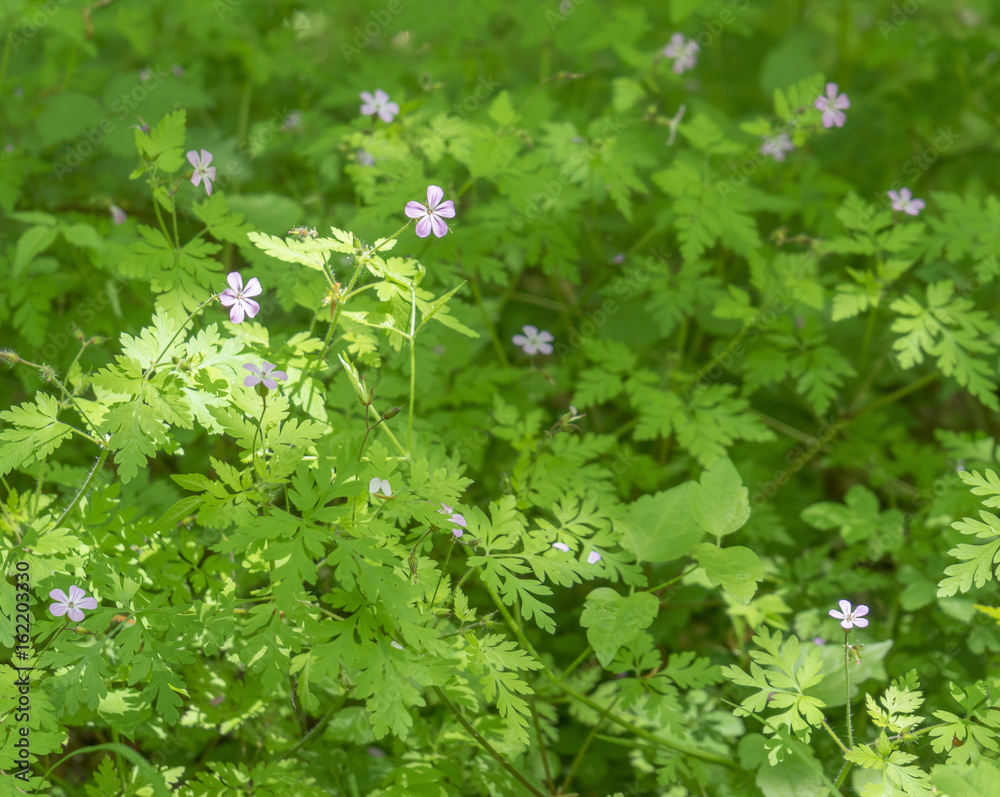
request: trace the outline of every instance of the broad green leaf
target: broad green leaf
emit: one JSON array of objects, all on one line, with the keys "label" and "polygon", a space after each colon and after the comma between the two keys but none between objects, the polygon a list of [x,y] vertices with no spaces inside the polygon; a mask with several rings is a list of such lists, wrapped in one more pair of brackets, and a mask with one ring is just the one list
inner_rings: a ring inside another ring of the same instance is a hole
[{"label": "broad green leaf", "polygon": [[712,583],[720,586],[742,605],[747,605],[753,597],[757,588],[757,582],[763,581],[764,577],[763,565],[759,557],[752,550],[741,546],[722,548],[710,543],[701,543],[695,550],[695,555]]},{"label": "broad green leaf", "polygon": [[691,491],[691,515],[705,531],[715,535],[718,539],[741,528],[750,516],[750,508],[747,489],[743,486],[741,478],[733,463],[727,458],[720,458],[707,470],[703,473],[699,484],[694,486]]},{"label": "broad green leaf", "polygon": [[629,596],[623,596],[611,589],[602,587],[591,591],[587,598],[580,622],[587,631],[587,639],[593,647],[603,667],[607,667],[621,648],[628,645],[642,629],[648,628],[657,615],[660,602],[650,593],[635,593]]},{"label": "broad green leaf", "polygon": [[686,482],[668,490],[652,495],[643,496],[631,504],[627,514],[620,524],[623,532],[622,545],[633,552],[639,562],[659,563],[672,561],[687,556],[704,536],[704,531],[695,521],[691,514],[691,495],[696,483]]}]

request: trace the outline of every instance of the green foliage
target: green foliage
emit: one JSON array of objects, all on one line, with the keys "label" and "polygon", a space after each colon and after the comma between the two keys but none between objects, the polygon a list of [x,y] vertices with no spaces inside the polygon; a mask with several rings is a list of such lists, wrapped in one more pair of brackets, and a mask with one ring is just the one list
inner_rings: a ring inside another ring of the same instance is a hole
[{"label": "green foliage", "polygon": [[[996,791],[998,610],[989,596],[1000,568],[996,306],[999,199],[993,195],[997,19],[991,4],[816,3],[805,9],[743,0],[544,4],[488,0],[441,15],[420,4],[173,3],[168,10],[124,3],[10,2],[5,6],[0,149],[0,554],[0,643],[13,666],[31,666],[30,717],[18,718],[18,670],[0,670],[0,770],[15,772],[26,728],[32,781],[8,781],[35,794],[353,795],[696,794],[989,794]],[[431,185],[456,206],[447,235],[418,237],[403,208],[423,202]],[[236,324],[219,300],[233,271],[261,282],[260,309]],[[79,619],[51,613],[51,591],[77,585],[98,602]],[[828,126],[817,100],[832,82],[851,99],[844,126]],[[392,119],[359,113],[359,94],[381,89],[399,106]],[[828,613],[843,600],[868,607],[868,625],[845,629]],[[886,192],[906,189],[926,204],[895,210]],[[537,348],[513,343],[530,325],[548,333]],[[243,381],[268,362],[277,387]],[[213,169],[196,175],[189,155],[206,151]]]}]

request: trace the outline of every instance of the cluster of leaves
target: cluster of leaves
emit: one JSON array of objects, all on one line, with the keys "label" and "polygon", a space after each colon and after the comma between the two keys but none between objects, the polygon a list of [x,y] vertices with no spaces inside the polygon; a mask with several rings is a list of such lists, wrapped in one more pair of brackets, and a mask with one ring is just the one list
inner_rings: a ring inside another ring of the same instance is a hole
[{"label": "cluster of leaves", "polygon": [[[1000,507],[997,456],[996,201],[982,179],[992,165],[995,11],[986,0],[949,8],[851,0],[831,7],[733,1],[609,4],[481,1],[456,20],[404,2],[308,11],[287,2],[174,2],[169,15],[111,2],[88,7],[12,0],[0,76],[6,114],[0,130],[0,366],[0,496],[3,570],[28,563],[34,598],[31,752],[39,793],[76,793],[523,794],[650,792],[772,795],[853,788],[866,794],[987,794],[996,782],[996,673],[998,521],[970,493]],[[447,237],[418,239],[404,229],[403,206],[438,184],[458,207]],[[845,691],[840,630],[826,612],[845,596],[870,604],[872,622]],[[233,269],[255,274],[266,288],[256,319],[232,325],[211,301]],[[73,632],[42,610],[49,589],[83,583],[101,602]],[[0,770],[15,762],[14,670],[0,669]],[[845,127],[826,131],[813,101],[832,80],[852,97]],[[242,384],[244,362],[277,362],[290,378],[266,396]],[[674,30],[700,42],[697,68],[678,75],[661,51]],[[358,93],[382,86],[401,107],[392,123],[357,115]],[[509,341],[527,323],[553,331],[555,355],[525,357]],[[185,150],[211,150],[218,173],[211,196],[190,183]],[[928,202],[918,218],[890,211],[885,192],[905,183]],[[89,748],[84,788],[61,752],[66,742]],[[761,152],[762,141],[785,133],[794,149],[780,162]],[[865,693],[849,751],[836,740]],[[0,648],[14,649],[16,626],[0,615]],[[2,580],[0,601],[14,605],[14,582]],[[391,496],[368,491],[372,479],[391,483]],[[459,537],[442,504],[466,521]]]}]

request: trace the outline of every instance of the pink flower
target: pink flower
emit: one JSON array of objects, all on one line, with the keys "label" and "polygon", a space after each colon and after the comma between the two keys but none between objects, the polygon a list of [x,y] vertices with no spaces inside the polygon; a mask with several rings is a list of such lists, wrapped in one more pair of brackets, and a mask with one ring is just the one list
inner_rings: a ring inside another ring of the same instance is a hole
[{"label": "pink flower", "polygon": [[852,606],[850,602],[846,600],[839,601],[840,611],[832,610],[829,611],[830,616],[841,620],[841,625],[844,629],[849,630],[854,627],[864,628],[870,622],[862,617],[868,614],[870,608],[865,605],[860,605],[852,610]]},{"label": "pink flower", "polygon": [[127,214],[119,207],[112,204],[110,207],[110,212],[112,216],[114,224],[119,225],[123,224],[127,218]]},{"label": "pink flower", "polygon": [[850,107],[850,101],[846,94],[838,94],[838,85],[831,82],[826,85],[826,96],[818,96],[814,103],[815,107],[823,112],[822,123],[824,128],[829,128],[833,126],[843,127],[846,120],[843,110]]},{"label": "pink flower", "polygon": [[664,55],[668,58],[674,59],[673,72],[679,74],[695,66],[700,47],[696,41],[687,39],[680,33],[676,33],[671,36],[670,42],[663,50]]},{"label": "pink flower", "polygon": [[84,618],[83,609],[91,610],[97,608],[98,604],[96,599],[92,597],[85,597],[85,591],[74,585],[69,588],[69,597],[60,589],[53,589],[49,594],[56,602],[49,607],[49,611],[56,617],[68,615],[70,619],[76,622],[81,622]]},{"label": "pink flower", "polygon": [[546,355],[552,354],[554,350],[551,344],[554,339],[553,335],[549,331],[545,330],[539,331],[538,328],[532,325],[525,325],[522,330],[524,334],[513,335],[512,340],[514,344],[520,346],[526,354],[532,355],[539,353]]},{"label": "pink flower", "polygon": [[276,366],[264,360],[262,369],[251,363],[244,364],[243,368],[251,372],[252,375],[245,377],[244,384],[247,387],[253,387],[262,383],[267,389],[274,390],[277,386],[276,380],[286,381],[288,377],[286,372],[282,371],[275,371]]},{"label": "pink flower", "polygon": [[194,168],[194,172],[191,178],[193,185],[198,186],[202,180],[204,180],[206,192],[210,197],[212,190],[212,183],[216,178],[216,168],[210,165],[213,155],[206,150],[202,149],[199,154],[193,150],[187,153],[187,158]]},{"label": "pink flower", "polygon": [[449,230],[448,224],[444,222],[442,218],[455,218],[454,202],[451,200],[443,201],[443,189],[435,185],[430,185],[427,189],[427,203],[423,204],[417,201],[408,201],[404,211],[407,217],[414,219],[419,219],[416,226],[416,234],[422,238],[427,237],[432,230],[436,237],[443,237]]},{"label": "pink flower", "polygon": [[460,538],[464,533],[463,529],[467,528],[466,520],[462,514],[454,513],[452,507],[442,503],[441,508],[438,512],[444,515],[449,515],[448,520],[457,526],[451,530],[453,534],[456,538]]},{"label": "pink flower", "polygon": [[363,101],[360,111],[363,115],[372,115],[377,114],[384,122],[388,123],[392,121],[395,115],[399,113],[399,107],[397,103],[389,101],[389,95],[381,89],[376,89],[374,96],[369,92],[361,92],[360,96]]},{"label": "pink flower", "polygon": [[765,139],[760,149],[761,155],[769,155],[776,161],[783,161],[786,157],[785,153],[795,149],[787,133],[780,133],[776,136]]},{"label": "pink flower", "polygon": [[595,551],[590,551],[587,558],[587,562],[590,564],[595,564],[602,559],[601,555]]},{"label": "pink flower", "polygon": [[920,199],[913,199],[911,191],[907,188],[901,188],[898,193],[891,190],[887,192],[892,204],[893,211],[900,211],[915,216],[925,207],[924,201]]},{"label": "pink flower", "polygon": [[255,276],[244,286],[241,274],[237,272],[231,272],[227,277],[227,281],[230,287],[224,290],[219,297],[222,304],[227,307],[231,307],[230,312],[230,319],[232,323],[241,323],[247,315],[252,319],[260,310],[259,304],[247,297],[261,295],[262,289],[258,280]]}]

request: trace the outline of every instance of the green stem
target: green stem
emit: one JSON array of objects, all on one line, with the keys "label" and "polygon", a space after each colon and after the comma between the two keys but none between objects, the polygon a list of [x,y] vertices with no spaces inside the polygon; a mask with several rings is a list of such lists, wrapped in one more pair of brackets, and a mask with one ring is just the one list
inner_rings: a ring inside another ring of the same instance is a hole
[{"label": "green stem", "polygon": [[13,36],[13,30],[9,31],[6,37],[2,61],[0,61],[0,92],[1,94],[6,75],[9,59],[11,47],[11,43]]},{"label": "green stem", "polygon": [[825,719],[821,719],[822,725],[827,731],[844,753],[851,751],[840,739],[833,731],[828,724]]},{"label": "green stem", "polygon": [[493,344],[493,346],[499,360],[505,369],[510,364],[505,350],[483,301],[482,295],[476,279],[470,275],[468,281],[472,291],[473,297],[480,310]]},{"label": "green stem", "polygon": [[[652,733],[615,714],[609,712],[606,717],[612,722],[626,729],[636,736],[659,746],[676,751],[685,756],[736,770],[740,768],[738,763],[731,758],[719,755],[687,745],[682,742]],[[567,686],[563,683],[561,687],[568,695],[599,712],[605,710],[600,704],[586,696]]]},{"label": "green stem", "polygon": [[412,449],[412,433],[414,413],[415,395],[415,380],[416,376],[415,361],[416,304],[416,287],[411,282],[411,326],[409,343],[410,355],[410,398],[408,412],[408,423],[407,442],[406,449],[408,458]]},{"label": "green stem", "polygon": [[588,748],[593,741],[596,735],[598,730],[620,697],[620,693],[608,706],[606,710],[602,711],[600,719],[595,723],[574,759],[560,787],[560,794],[566,793],[569,786]]},{"label": "green stem", "polygon": [[218,298],[219,294],[214,294],[191,313],[174,334],[152,363],[143,374],[143,380],[148,379],[150,374],[160,363],[160,358],[165,355],[181,332],[194,317],[196,315],[209,304]]},{"label": "green stem", "polygon": [[893,403],[903,397],[918,390],[940,378],[941,373],[936,371],[926,375],[920,379],[889,394],[866,404],[854,413],[855,418],[865,413],[882,406]]},{"label": "green stem", "polygon": [[471,724],[438,686],[431,686],[442,702],[466,730],[493,758],[531,793],[537,797],[547,797],[544,793],[516,768],[505,759]]},{"label": "green stem", "polygon": [[72,501],[66,508],[55,524],[53,528],[59,528],[70,513],[87,493],[100,470],[103,466],[110,451],[110,445],[106,444],[89,476]]},{"label": "green stem", "polygon": [[848,632],[845,631],[845,641],[844,645],[845,649],[844,661],[846,690],[846,701],[845,706],[848,736],[848,746],[853,749],[853,736],[852,719],[849,668],[849,657],[847,654],[848,649],[847,646],[848,642],[847,638]]}]

